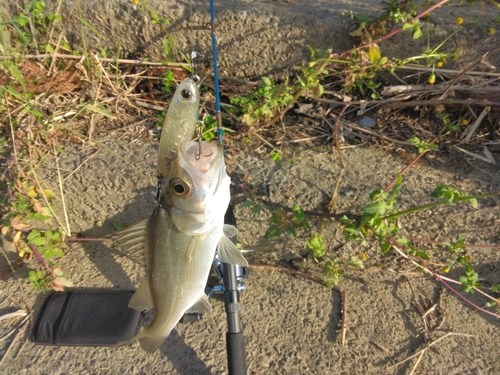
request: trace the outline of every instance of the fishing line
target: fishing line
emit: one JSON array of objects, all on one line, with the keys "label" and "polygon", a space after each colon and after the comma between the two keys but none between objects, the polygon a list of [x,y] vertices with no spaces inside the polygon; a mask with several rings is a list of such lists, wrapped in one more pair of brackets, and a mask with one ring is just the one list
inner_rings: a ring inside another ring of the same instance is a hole
[{"label": "fishing line", "polygon": [[215,93],[216,107],[217,131],[217,137],[218,143],[222,145],[222,124],[220,104],[219,81],[218,75],[217,56],[217,44],[215,30],[215,19],[214,4],[214,0],[210,0],[211,27],[212,45],[213,62],[214,82]]}]

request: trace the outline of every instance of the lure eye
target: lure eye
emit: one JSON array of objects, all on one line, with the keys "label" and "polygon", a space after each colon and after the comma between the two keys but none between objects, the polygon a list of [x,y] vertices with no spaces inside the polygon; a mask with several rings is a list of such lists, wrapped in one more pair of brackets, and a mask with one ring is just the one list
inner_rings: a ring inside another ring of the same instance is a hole
[{"label": "lure eye", "polygon": [[188,90],[185,89],[181,91],[181,97],[186,100],[191,98],[191,92]]},{"label": "lure eye", "polygon": [[190,188],[186,183],[186,182],[178,178],[175,178],[170,181],[169,186],[170,190],[172,194],[178,197],[185,197],[189,195],[190,193]]}]

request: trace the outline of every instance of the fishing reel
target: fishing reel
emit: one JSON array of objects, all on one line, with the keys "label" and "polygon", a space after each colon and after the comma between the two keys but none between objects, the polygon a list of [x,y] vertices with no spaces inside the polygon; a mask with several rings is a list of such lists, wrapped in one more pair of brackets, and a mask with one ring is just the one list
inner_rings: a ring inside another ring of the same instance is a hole
[{"label": "fishing reel", "polygon": [[[206,284],[205,293],[208,298],[213,298],[217,300],[225,301],[226,305],[226,310],[234,310],[234,306],[239,305],[239,295],[247,290],[246,283],[241,281],[248,278],[249,272],[248,267],[231,265],[232,269],[228,269],[228,265],[221,262],[218,258],[218,255],[216,251],[214,258],[213,268],[215,271],[216,282],[214,286],[210,281]],[[194,322],[203,319],[203,313],[185,313],[179,322],[181,323]],[[229,273],[234,273],[236,283],[231,283],[232,275],[226,275]]]},{"label": "fishing reel", "polygon": [[[214,267],[215,271],[219,284],[212,287],[208,285],[205,291],[210,298],[213,295],[214,298],[219,299],[218,297],[224,294],[225,290],[224,285],[224,270],[223,263],[218,259],[218,255],[216,252],[214,259]],[[234,265],[236,277],[238,284],[236,289],[240,292],[244,292],[247,288],[245,283],[240,281],[248,278],[249,271],[248,267],[240,266],[236,265],[235,267]]]}]

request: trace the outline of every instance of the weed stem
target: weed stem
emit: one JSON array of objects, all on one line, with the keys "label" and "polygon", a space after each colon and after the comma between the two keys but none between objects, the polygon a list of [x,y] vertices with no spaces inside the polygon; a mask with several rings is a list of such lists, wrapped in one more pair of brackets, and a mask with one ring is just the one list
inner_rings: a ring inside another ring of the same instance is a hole
[{"label": "weed stem", "polygon": [[381,217],[380,219],[385,220],[389,220],[397,218],[406,215],[425,210],[442,205],[454,203],[462,201],[467,201],[473,199],[477,199],[486,198],[498,195],[500,195],[500,191],[498,192],[475,195],[457,198],[455,202],[445,201],[441,201],[428,204],[416,207],[406,210],[394,213],[393,214]]}]

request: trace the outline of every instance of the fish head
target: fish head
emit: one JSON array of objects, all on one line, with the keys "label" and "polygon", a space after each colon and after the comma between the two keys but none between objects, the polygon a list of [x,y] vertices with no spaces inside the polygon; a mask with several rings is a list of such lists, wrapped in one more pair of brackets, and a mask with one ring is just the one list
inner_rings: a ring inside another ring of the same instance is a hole
[{"label": "fish head", "polygon": [[172,219],[175,225],[181,232],[191,235],[203,234],[222,222],[230,200],[230,179],[226,172],[222,147],[214,142],[210,143],[202,142],[201,151],[198,143],[193,140],[184,144],[178,153],[178,157],[171,165],[166,187],[165,199]]},{"label": "fish head", "polygon": [[170,106],[174,106],[174,108],[178,108],[179,111],[186,112],[198,112],[199,101],[200,95],[199,90],[199,86],[197,82],[191,78],[186,78],[181,82],[172,99]]}]

